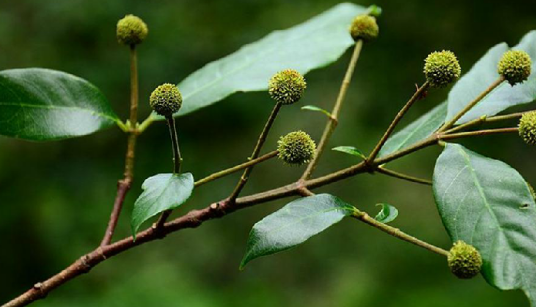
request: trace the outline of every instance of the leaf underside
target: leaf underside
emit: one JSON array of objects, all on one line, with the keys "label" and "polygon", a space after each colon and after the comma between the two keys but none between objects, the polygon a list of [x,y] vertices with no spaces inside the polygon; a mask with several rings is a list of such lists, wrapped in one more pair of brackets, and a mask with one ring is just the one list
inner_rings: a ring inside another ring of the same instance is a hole
[{"label": "leaf underside", "polygon": [[448,144],[438,159],[434,173],[434,195],[444,225],[453,241],[462,240],[476,247],[482,255],[483,261],[482,273],[489,284],[503,290],[522,289],[530,300],[532,306],[536,306],[536,205],[526,182],[518,172],[503,162],[485,157],[471,151],[458,144]]},{"label": "leaf underside", "polygon": [[33,68],[5,70],[0,72],[0,135],[38,141],[54,140],[86,135],[111,126],[119,120],[104,96],[96,87],[81,78],[62,72],[45,69]]}]

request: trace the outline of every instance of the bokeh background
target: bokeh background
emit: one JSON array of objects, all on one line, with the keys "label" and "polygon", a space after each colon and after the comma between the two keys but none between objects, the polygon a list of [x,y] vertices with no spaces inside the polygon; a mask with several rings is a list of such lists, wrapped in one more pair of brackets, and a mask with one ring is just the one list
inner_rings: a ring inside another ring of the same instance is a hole
[{"label": "bokeh background", "polygon": [[[256,260],[241,273],[238,269],[250,228],[258,220],[287,203],[288,199],[257,206],[179,233],[124,253],[96,267],[92,272],[61,287],[34,306],[383,306],[460,306],[529,306],[521,291],[501,292],[491,287],[480,277],[462,282],[450,274],[444,258],[398,240],[358,222],[347,220],[295,249]],[[337,4],[336,0],[294,0],[170,1],[8,0],[0,2],[0,68],[43,67],[65,71],[84,77],[103,90],[120,116],[127,118],[129,90],[128,50],[115,41],[115,23],[128,12],[141,16],[150,28],[149,38],[139,47],[141,119],[149,114],[148,97],[152,89],[163,82],[177,83],[196,69],[276,30],[293,26]],[[118,129],[114,128],[86,137],[50,143],[35,143],[0,137],[0,303],[57,272],[100,242],[122,172],[126,138]],[[449,1],[410,0],[406,1],[377,0],[384,13],[380,20],[381,38],[365,47],[336,132],[330,145],[352,145],[368,151],[415,88],[413,84],[422,82],[422,61],[429,52],[445,48],[455,51],[465,72],[492,45],[504,41],[513,45],[528,31],[536,28],[536,3],[532,1],[453,0]],[[178,120],[185,168],[199,178],[212,172],[242,162],[248,156],[273,104],[266,93],[236,94],[224,101]],[[401,213],[393,225],[444,248],[451,246],[435,207],[430,188],[385,177],[367,174],[320,189],[337,195],[364,210],[375,213],[377,202],[388,202],[398,207]],[[158,122],[139,139],[134,187],[127,198],[117,237],[129,235],[129,214],[144,178],[171,170],[171,152],[166,125]],[[535,148],[528,148],[515,136],[494,136],[463,142],[480,153],[506,161],[521,171],[527,180],[536,184]],[[336,64],[307,74],[309,89],[301,103],[331,108],[350,55],[346,53]],[[274,149],[278,135],[300,128],[319,139],[325,119],[316,113],[300,111],[298,106],[282,111],[269,138],[265,151]],[[303,169],[289,168],[274,160],[257,167],[243,194],[249,194],[296,180]],[[204,206],[229,194],[239,174],[201,187],[179,213]],[[392,164],[394,168],[430,179],[439,148],[432,148]],[[354,157],[327,151],[316,174],[322,174],[356,163]],[[445,100],[448,90],[432,90],[428,99],[416,105],[403,125]],[[358,0],[366,6],[374,3]]]}]

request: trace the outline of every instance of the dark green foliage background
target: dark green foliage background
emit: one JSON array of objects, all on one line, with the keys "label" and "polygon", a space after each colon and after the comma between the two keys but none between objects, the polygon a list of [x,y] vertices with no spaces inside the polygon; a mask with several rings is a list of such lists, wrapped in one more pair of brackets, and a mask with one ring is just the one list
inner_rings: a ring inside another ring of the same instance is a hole
[{"label": "dark green foliage background", "polygon": [[[345,221],[296,249],[254,261],[242,273],[237,270],[252,225],[287,202],[277,201],[210,222],[195,231],[187,230],[114,258],[56,291],[35,306],[311,306],[462,306],[529,306],[521,292],[500,292],[488,286],[482,278],[461,282],[450,274],[443,258],[397,240],[355,221]],[[98,86],[112,103],[116,112],[126,118],[129,93],[128,51],[115,41],[115,22],[129,12],[139,15],[149,24],[148,40],[140,47],[141,118],[149,114],[148,97],[154,87],[164,82],[176,83],[206,63],[226,55],[276,29],[293,26],[333,6],[337,1],[276,0],[208,1],[156,1],[8,0],[0,3],[0,68],[43,67],[66,71],[86,79]],[[18,294],[36,282],[52,275],[100,242],[115,194],[115,184],[122,174],[126,138],[117,128],[86,137],[51,143],[33,143],[0,137],[0,229],[2,245],[0,260],[0,303]],[[536,29],[536,4],[526,1],[379,1],[375,2],[383,8],[380,39],[364,48],[332,146],[351,145],[367,152],[414,89],[414,83],[422,82],[422,60],[432,50],[451,49],[457,53],[464,72],[494,44],[505,41],[514,46],[527,31]],[[236,94],[226,101],[177,120],[185,169],[199,178],[221,168],[245,161],[273,104],[266,93]],[[450,243],[434,206],[431,188],[377,176],[363,175],[323,189],[374,215],[377,202],[389,202],[401,211],[393,225],[448,249]],[[153,125],[139,140],[134,188],[128,196],[118,232],[122,235],[129,235],[129,213],[146,177],[172,170],[171,150],[164,122]],[[470,148],[493,158],[500,158],[518,169],[531,183],[536,183],[535,148],[528,148],[516,137],[496,136],[463,142]],[[348,60],[348,54],[335,65],[308,74],[308,89],[301,105],[313,104],[330,109]],[[266,150],[275,149],[277,136],[301,128],[318,140],[325,116],[293,107],[284,108],[269,138]],[[285,167],[275,160],[256,168],[244,193],[251,193],[297,179],[301,169]],[[235,176],[199,188],[179,212],[201,207],[228,194],[237,180]],[[430,178],[439,148],[432,148],[395,164],[397,169]],[[328,151],[317,173],[325,173],[355,163],[356,157]],[[417,104],[405,123],[446,99],[447,90],[433,90],[426,101]]]}]

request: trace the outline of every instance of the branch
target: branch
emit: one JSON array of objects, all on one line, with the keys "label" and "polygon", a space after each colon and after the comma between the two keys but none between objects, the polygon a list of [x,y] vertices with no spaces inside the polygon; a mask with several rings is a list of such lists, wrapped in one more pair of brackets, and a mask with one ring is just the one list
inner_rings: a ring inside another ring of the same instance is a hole
[{"label": "branch", "polygon": [[457,114],[449,121],[442,126],[437,132],[441,133],[446,131],[455,125],[458,120],[476,105],[496,88],[505,81],[504,76],[500,76],[497,80],[492,83],[489,87],[477,96],[474,100],[469,103]]},{"label": "branch", "polygon": [[[282,106],[282,104],[278,102],[274,107],[261,133],[251,156],[250,157],[251,160],[257,158],[264,143],[267,137],[269,131],[272,126],[279,111]],[[240,193],[243,188],[247,182],[254,165],[249,165],[245,170],[241,178],[237,184],[235,188],[229,197],[229,202],[233,203]]]},{"label": "branch", "polygon": [[405,233],[399,229],[380,222],[371,217],[366,213],[356,209],[356,212],[351,216],[357,219],[380,230],[393,236],[428,250],[443,256],[448,257],[449,252],[443,249],[416,238]]},{"label": "branch", "polygon": [[412,182],[427,185],[432,185],[432,181],[415,177],[401,173],[391,170],[387,169],[383,167],[378,167],[377,170],[378,172],[386,175],[389,176]]},{"label": "branch", "polygon": [[126,155],[124,178],[118,181],[117,193],[106,231],[100,245],[105,246],[111,242],[122,208],[125,197],[129,190],[133,179],[133,174],[136,142],[139,132],[135,126],[137,122],[137,113],[139,96],[138,91],[138,80],[137,55],[135,45],[131,45],[130,50],[130,78],[131,92],[130,107],[129,132]]},{"label": "branch", "polygon": [[302,175],[301,180],[308,180],[316,167],[323,152],[338,123],[338,116],[346,95],[357,61],[358,61],[363,44],[363,40],[357,40],[353,53],[339,92],[338,96],[325,128],[317,149],[313,158]]},{"label": "branch", "polygon": [[419,87],[412,97],[408,101],[402,109],[398,113],[386,131],[367,159],[368,162],[372,162],[377,156],[383,146],[387,141],[396,127],[403,117],[415,102],[423,97],[423,93],[426,91],[429,86],[429,82],[427,81],[420,87]]},{"label": "branch", "polygon": [[494,129],[482,130],[466,132],[462,132],[458,133],[441,135],[437,136],[442,140],[446,140],[462,138],[477,136],[481,136],[494,134],[513,133],[518,133],[518,128],[516,127],[512,127],[514,128],[504,128]]}]

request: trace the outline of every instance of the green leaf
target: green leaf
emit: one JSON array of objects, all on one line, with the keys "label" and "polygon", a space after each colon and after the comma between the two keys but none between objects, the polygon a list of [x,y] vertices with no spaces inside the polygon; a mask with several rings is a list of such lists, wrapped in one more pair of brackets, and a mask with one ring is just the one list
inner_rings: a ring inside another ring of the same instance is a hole
[{"label": "green leaf", "polygon": [[[210,63],[190,75],[178,85],[183,97],[184,103],[178,115],[184,115],[217,102],[236,92],[245,92],[266,90],[271,76],[278,71],[291,68],[304,74],[314,69],[326,66],[337,60],[354,42],[349,33],[348,29],[353,18],[366,10],[364,7],[349,3],[342,3],[319,15],[303,23],[286,30],[276,31],[258,41],[245,46],[234,53],[216,61]],[[162,118],[153,113],[156,118]]]},{"label": "green leaf", "polygon": [[536,306],[536,215],[536,205],[527,184],[520,174],[505,163],[482,156],[456,144],[447,144],[445,149],[438,159],[434,173],[434,194],[441,217],[448,232],[453,241],[462,240],[476,247],[483,257],[483,275],[488,282],[501,290],[522,289],[531,301],[532,306]]},{"label": "green leaf", "polygon": [[299,199],[288,204],[278,211],[266,217],[262,220],[255,224],[249,236],[246,253],[240,265],[241,270],[249,261],[259,257],[276,253],[290,248],[304,242],[311,237],[323,231],[343,218],[350,215],[354,212],[354,207],[346,203],[334,196],[327,194],[321,194]]},{"label": "green leaf", "polygon": [[355,156],[359,157],[363,159],[366,159],[366,156],[360,151],[356,148],[352,146],[339,146],[331,149],[334,151],[337,151]]},{"label": "green leaf", "polygon": [[381,203],[376,205],[382,207],[382,208],[380,212],[376,215],[375,219],[378,221],[386,224],[395,220],[398,215],[398,209],[393,206],[389,204]]},{"label": "green leaf", "polygon": [[[497,65],[503,54],[510,49],[506,43],[501,43],[492,48],[472,67],[470,71],[461,78],[452,89],[448,99],[449,103],[447,119],[451,119],[471,101],[498,79]],[[480,117],[484,115],[488,116],[492,116],[510,107],[531,102],[536,99],[536,75],[534,72],[528,80],[513,87],[506,82],[504,82],[497,88],[481,101],[470,111],[461,118],[457,123],[461,124]],[[511,49],[524,50],[530,55],[532,59],[536,59],[536,31],[530,31],[522,40],[518,45]],[[536,71],[536,61],[533,61],[532,71]]]},{"label": "green leaf", "polygon": [[444,102],[433,109],[388,139],[388,140],[382,148],[379,154],[379,157],[383,157],[402,149],[406,148],[430,136],[444,123],[447,112],[447,102]]},{"label": "green leaf", "polygon": [[108,127],[119,121],[118,117],[112,110],[107,100],[97,88],[88,82],[78,77],[62,72],[45,69],[33,68],[29,69],[21,69],[5,70],[0,72],[0,135],[38,141],[54,140],[86,135]]},{"label": "green leaf", "polygon": [[152,217],[167,210],[176,208],[183,204],[190,197],[194,187],[194,179],[191,173],[178,174],[159,174],[151,177],[145,180],[142,186],[143,192],[135,202],[131,218],[131,226],[134,237],[142,223],[143,223]]},{"label": "green leaf", "polygon": [[331,113],[323,109],[313,105],[308,105],[301,107],[301,110],[308,110],[313,111],[320,112],[331,118]]}]

